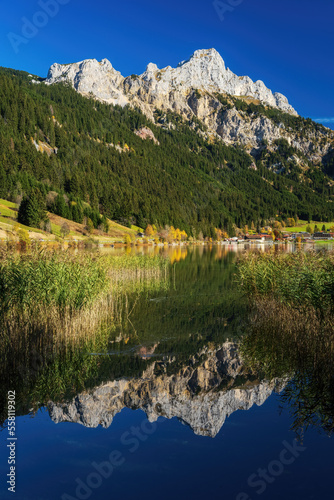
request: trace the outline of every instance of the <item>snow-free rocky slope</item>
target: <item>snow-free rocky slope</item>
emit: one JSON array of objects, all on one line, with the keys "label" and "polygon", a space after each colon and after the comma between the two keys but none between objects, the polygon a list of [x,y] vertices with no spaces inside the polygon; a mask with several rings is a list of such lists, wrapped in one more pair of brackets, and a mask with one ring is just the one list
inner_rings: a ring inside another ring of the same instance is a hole
[{"label": "snow-free rocky slope", "polygon": [[168,112],[178,113],[194,127],[193,119],[199,120],[207,136],[220,137],[227,144],[242,144],[248,152],[254,154],[262,148],[264,143],[275,148],[276,141],[286,139],[290,145],[313,162],[320,162],[330,149],[333,138],[332,132],[324,128],[304,130],[301,134],[297,126],[293,130],[278,120],[274,120],[267,114],[246,112],[235,104],[235,98],[243,99],[246,103],[265,106],[266,110],[276,110],[292,117],[298,117],[297,113],[289,103],[287,98],[278,92],[273,93],[261,80],[254,82],[247,76],[238,76],[225,66],[224,60],[215,49],[196,51],[188,60],[180,63],[177,68],[168,67],[161,69],[151,62],[143,74],[123,77],[106,58],[99,62],[93,59],[66,65],[54,64],[50,67],[46,83],[68,82],[81,94],[88,97],[92,96],[104,102],[115,105],[138,107],[149,119],[163,126],[170,126],[164,115]]},{"label": "snow-free rocky slope", "polygon": [[291,113],[296,114],[295,110],[290,106],[286,97],[279,93],[272,93],[261,80],[254,82],[247,76],[240,77],[234,74],[225,64],[219,53],[214,49],[208,50],[197,50],[188,61],[181,62],[177,68],[167,67],[161,70],[153,63],[148,64],[146,71],[140,76],[135,75],[125,78],[113,68],[111,63],[105,58],[100,62],[94,59],[86,60],[75,64],[63,65],[56,64],[52,65],[49,71],[47,80],[50,84],[66,80],[70,82],[81,93],[85,95],[93,94],[97,98],[110,103],[124,105],[131,102],[141,103],[145,102],[149,105],[154,105],[174,109],[177,100],[185,105],[187,94],[191,88],[208,92],[226,93],[237,96],[249,96],[269,105]]}]

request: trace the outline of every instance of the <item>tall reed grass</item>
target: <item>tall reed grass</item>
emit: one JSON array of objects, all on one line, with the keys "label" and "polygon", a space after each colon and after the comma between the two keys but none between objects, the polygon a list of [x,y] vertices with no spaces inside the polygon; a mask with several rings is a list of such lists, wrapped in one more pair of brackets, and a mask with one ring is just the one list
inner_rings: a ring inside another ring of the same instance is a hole
[{"label": "tall reed grass", "polygon": [[159,283],[167,276],[167,260],[159,257],[127,256],[114,256],[86,253],[56,252],[40,251],[24,254],[2,251],[0,255],[0,322],[6,337],[12,332],[22,333],[31,330],[42,330],[46,332],[72,333],[79,336],[82,331],[88,332],[97,327],[107,316],[114,315],[123,295],[133,291],[139,292],[148,287],[160,287]]},{"label": "tall reed grass", "polygon": [[12,309],[26,309],[32,312],[42,306],[50,307],[54,306],[63,311],[67,308],[71,311],[82,309],[97,298],[106,289],[106,273],[98,259],[88,255],[81,255],[74,257],[69,254],[37,252],[29,254],[5,254],[0,261],[0,316]]},{"label": "tall reed grass", "polygon": [[38,408],[38,402],[63,397],[98,381],[103,377],[108,378],[120,362],[122,367],[134,371],[138,368],[136,358],[133,363],[126,359],[110,362],[108,356],[91,356],[92,352],[108,352],[117,328],[121,330],[131,315],[138,295],[146,291],[155,291],[168,286],[168,262],[165,258],[146,256],[113,256],[97,253],[38,250],[22,254],[2,248],[0,252],[0,351],[1,355],[0,376],[3,386],[0,392],[0,422],[6,419],[6,413],[1,411],[5,406],[7,390],[14,387],[26,413],[29,408]]},{"label": "tall reed grass", "polygon": [[298,308],[314,308],[320,316],[333,313],[334,309],[334,252],[299,252],[293,254],[275,253],[261,254],[249,253],[244,255],[239,261],[237,279],[239,285],[250,298],[255,299],[267,297],[278,301],[288,306]]},{"label": "tall reed grass", "polygon": [[334,252],[300,252],[295,254],[272,253],[268,254],[246,254],[240,259],[238,267],[238,279],[239,285],[250,299],[251,306],[248,324],[248,331],[241,343],[241,352],[246,363],[252,370],[257,370],[269,378],[278,377],[291,380],[284,389],[282,400],[288,407],[293,420],[292,429],[298,433],[309,426],[319,427],[329,434],[334,433],[334,382],[333,378],[334,358],[334,325],[333,321],[334,301]]}]

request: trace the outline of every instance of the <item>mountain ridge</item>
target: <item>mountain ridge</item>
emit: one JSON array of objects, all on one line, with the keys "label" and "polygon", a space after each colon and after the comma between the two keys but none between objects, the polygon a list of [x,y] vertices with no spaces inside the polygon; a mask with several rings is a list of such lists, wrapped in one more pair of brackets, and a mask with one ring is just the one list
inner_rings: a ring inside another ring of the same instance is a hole
[{"label": "mountain ridge", "polygon": [[287,98],[278,92],[272,93],[260,79],[254,82],[247,76],[239,77],[226,67],[223,59],[215,49],[196,50],[188,60],[181,62],[175,69],[170,66],[160,69],[153,63],[149,63],[145,71],[140,75],[122,76],[106,58],[99,62],[95,59],[84,60],[78,63],[64,65],[54,64],[50,67],[45,84],[68,83],[79,93],[86,97],[91,97],[111,105],[129,106],[140,111],[152,122],[165,128],[168,113],[176,113],[189,123],[197,119],[203,128],[198,133],[210,140],[220,139],[227,145],[240,145],[255,158],[261,155],[265,144],[268,144],[272,151],[276,150],[276,141],[284,140],[313,163],[320,164],[333,147],[334,141],[334,132],[314,123],[313,130],[308,130],[300,117],[289,103]]},{"label": "mountain ridge", "polygon": [[248,96],[259,100],[264,103],[295,115],[297,114],[284,95],[278,92],[272,93],[260,79],[254,82],[247,76],[238,76],[225,66],[225,62],[219,53],[214,49],[201,49],[195,51],[189,59],[181,62],[174,69],[170,66],[160,69],[153,63],[148,64],[145,71],[140,75],[132,75],[124,77],[114,68],[108,59],[103,59],[99,62],[95,59],[88,59],[75,63],[63,65],[56,63],[50,67],[46,81],[47,84],[59,83],[61,81],[68,81],[80,92],[84,95],[91,93],[96,97],[110,104],[138,104],[136,99],[138,92],[143,86],[147,87],[150,97],[154,100],[155,94],[165,96],[174,91],[182,92],[191,89],[222,93],[226,93],[237,96]]},{"label": "mountain ridge", "polygon": [[49,206],[50,191],[60,195],[71,220],[81,223],[75,205],[81,214],[87,202],[94,212],[126,225],[145,227],[150,223],[159,226],[171,225],[184,229],[190,237],[200,235],[215,238],[215,228],[224,229],[230,235],[247,224],[262,227],[277,219],[295,218],[331,221],[333,217],[334,181],[334,132],[312,121],[254,101],[216,93],[201,94],[191,90],[187,97],[187,108],[182,108],[180,100],[171,109],[161,110],[145,101],[148,95],[143,92],[142,102],[152,112],[153,120],[134,106],[112,106],[89,95],[83,96],[65,81],[45,86],[43,79],[15,70],[0,68],[0,197],[17,202],[37,187]]}]

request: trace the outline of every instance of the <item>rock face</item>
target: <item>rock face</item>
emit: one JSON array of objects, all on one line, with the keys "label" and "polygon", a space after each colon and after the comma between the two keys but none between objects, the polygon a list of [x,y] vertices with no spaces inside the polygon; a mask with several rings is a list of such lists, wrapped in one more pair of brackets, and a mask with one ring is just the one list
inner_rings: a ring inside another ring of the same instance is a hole
[{"label": "rock face", "polygon": [[[236,344],[228,342],[216,351],[204,350],[191,360],[188,366],[181,369],[174,375],[167,375],[165,364],[156,361],[145,371],[140,379],[128,380],[124,379],[112,381],[96,388],[92,391],[78,395],[74,400],[66,404],[49,404],[50,415],[54,422],[74,422],[90,427],[109,427],[115,415],[125,407],[144,410],[151,423],[161,416],[169,419],[175,417],[189,425],[196,434],[213,437],[218,433],[228,416],[240,409],[247,410],[255,404],[260,406],[274,391],[282,389],[282,382],[276,380],[238,383],[237,377],[245,376],[246,372],[237,350]],[[205,356],[205,361],[198,363]]]},{"label": "rock face", "polygon": [[144,140],[149,139],[153,141],[156,145],[159,145],[159,141],[156,139],[152,130],[147,127],[143,127],[140,129],[135,131],[134,133],[138,136]]},{"label": "rock face", "polygon": [[92,94],[96,97],[109,103],[125,105],[136,97],[141,101],[145,101],[150,105],[160,106],[161,101],[172,109],[176,100],[175,92],[184,96],[191,89],[201,90],[205,92],[225,93],[237,96],[249,96],[271,106],[296,114],[295,110],[290,106],[286,97],[279,93],[272,93],[261,80],[254,82],[247,76],[239,77],[226,67],[221,55],[215,49],[197,50],[190,59],[179,64],[177,68],[167,67],[161,70],[153,63],[148,64],[145,72],[139,76],[135,75],[125,78],[113,68],[110,62],[106,58],[99,62],[94,59],[67,65],[54,64],[50,68],[46,82],[50,84],[62,81],[68,81],[81,93],[85,95]]},{"label": "rock face", "polygon": [[128,100],[124,95],[122,91],[122,84],[124,79],[120,72],[116,71],[108,60],[104,59],[100,62],[94,59],[91,59],[80,62],[66,65],[54,64],[50,67],[46,83],[50,84],[62,82],[70,82],[78,92],[87,97],[92,96],[100,100],[114,105],[118,104],[122,106],[128,104]]},{"label": "rock face", "polygon": [[191,89],[213,93],[223,93],[238,96],[249,96],[271,106],[279,108],[285,111],[297,114],[295,110],[290,106],[286,97],[278,93],[273,94],[265,85],[262,81],[253,82],[250,78],[246,76],[240,77],[236,75],[229,69],[225,67],[224,61],[218,52],[214,49],[207,50],[197,50],[188,61],[180,63],[176,69],[169,66],[161,70],[155,65],[151,63],[147,67],[146,71],[139,77],[134,79],[130,77],[126,79],[126,88],[131,94],[140,93],[141,87],[150,94],[151,100],[159,103],[162,98],[168,101],[171,95],[173,102],[175,92],[184,94]]},{"label": "rock face", "polygon": [[[328,129],[312,127],[305,129],[300,125],[292,129],[262,114],[253,115],[236,108],[234,100],[237,95],[248,103],[261,104],[295,116],[299,116],[281,93],[274,93],[260,80],[254,82],[247,76],[239,77],[226,67],[223,59],[215,49],[196,51],[190,59],[179,64],[177,68],[168,67],[161,69],[151,62],[142,75],[132,75],[125,78],[105,58],[100,62],[94,59],[67,65],[55,64],[51,66],[45,84],[51,84],[67,81],[79,92],[87,97],[91,96],[109,104],[128,105],[139,108],[151,121],[167,128],[175,127],[167,118],[166,113],[171,112],[177,113],[187,120],[190,126],[196,127],[196,120],[203,128],[198,132],[209,137],[221,138],[226,144],[236,144],[244,146],[247,152],[255,156],[266,144],[276,150],[275,140],[285,139],[312,162],[319,163],[334,145],[334,133]],[[227,99],[230,104],[223,106],[221,98]]]}]

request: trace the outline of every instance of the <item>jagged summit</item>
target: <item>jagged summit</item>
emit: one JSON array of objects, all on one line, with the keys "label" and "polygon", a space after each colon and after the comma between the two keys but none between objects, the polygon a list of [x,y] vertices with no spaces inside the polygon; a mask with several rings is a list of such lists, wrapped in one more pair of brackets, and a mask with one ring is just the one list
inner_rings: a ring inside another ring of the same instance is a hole
[{"label": "jagged summit", "polygon": [[210,49],[202,49],[196,50],[188,60],[183,61],[178,64],[178,68],[192,61],[194,62],[199,59],[202,59],[207,62],[213,59],[218,66],[223,66],[225,69],[225,64],[223,59],[216,49],[212,48]]},{"label": "jagged summit", "polygon": [[[249,152],[260,149],[264,140],[271,144],[280,137],[290,141],[289,133],[279,123],[275,123],[266,116],[250,116],[236,108],[235,97],[256,104],[262,104],[296,116],[297,114],[284,95],[272,92],[261,80],[253,81],[249,76],[238,76],[227,67],[222,57],[215,48],[196,50],[190,58],[178,64],[176,68],[170,66],[160,69],[153,61],[148,64],[145,71],[140,75],[133,74],[125,77],[113,67],[109,60],[103,58],[100,62],[95,59],[89,59],[76,63],[63,65],[52,64],[45,84],[52,84],[65,81],[69,82],[76,91],[87,97],[92,97],[112,105],[129,106],[138,108],[153,122],[165,126],[165,113],[170,112],[178,114],[191,125],[194,118],[202,124],[207,136],[219,137],[227,144],[243,144]],[[297,146],[305,155],[310,151],[310,142],[307,140]],[[223,105],[228,96],[229,104]],[[320,156],[316,152],[314,158]]]},{"label": "jagged summit", "polygon": [[88,59],[76,63],[61,65],[56,63],[51,66],[49,70],[46,82],[48,84],[52,84],[66,81],[72,84],[75,89],[80,93],[86,96],[93,95],[99,99],[110,104],[118,104],[123,106],[129,103],[125,96],[122,89],[122,85],[124,78],[121,73],[115,70],[108,59],[102,59],[100,62],[95,59]]},{"label": "jagged summit", "polygon": [[[212,93],[212,92],[225,93],[236,96],[247,96],[284,111],[296,114],[295,110],[290,106],[286,97],[279,93],[272,93],[261,80],[254,82],[247,76],[239,77],[226,67],[223,59],[215,48],[196,50],[188,60],[181,62],[175,69],[170,66],[160,69],[153,63],[149,63],[144,73],[138,77],[134,75],[124,78],[106,58],[99,62],[95,59],[90,59],[67,65],[53,64],[49,71],[46,83],[51,84],[66,80],[70,82],[76,90],[85,95],[90,94],[108,103],[125,105],[129,103],[140,106],[145,113],[151,116],[147,104],[174,109],[182,108],[185,93],[191,89]],[[163,106],[158,102],[164,100]]]}]

